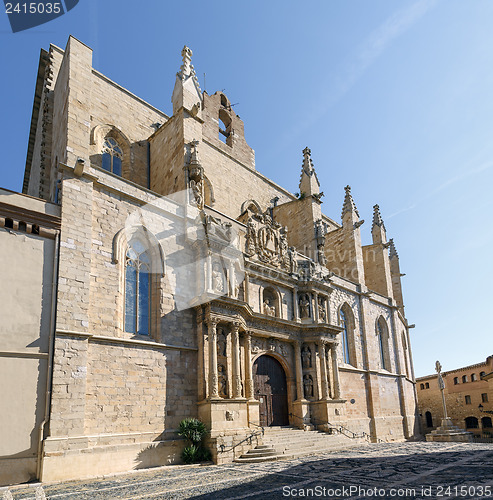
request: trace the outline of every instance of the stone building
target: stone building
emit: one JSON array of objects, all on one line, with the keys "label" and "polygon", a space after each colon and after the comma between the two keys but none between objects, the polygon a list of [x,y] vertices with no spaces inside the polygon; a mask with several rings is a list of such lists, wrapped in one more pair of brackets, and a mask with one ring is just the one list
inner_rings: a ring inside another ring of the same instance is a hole
[{"label": "stone building", "polygon": [[[244,126],[224,93],[202,93],[191,62],[191,50],[185,47],[172,96],[173,114],[171,118],[92,68],[92,49],[70,36],[65,51],[55,46],[41,52],[22,197],[53,213],[59,254],[55,277],[55,324],[41,332],[49,362],[43,425],[33,427],[39,447],[15,478],[37,477],[46,481],[95,475],[178,462],[183,443],[175,435],[179,422],[186,417],[200,417],[210,429],[209,443],[216,463],[229,462],[263,440],[257,426],[289,425],[309,430],[340,426],[385,441],[412,439],[420,434],[408,323],[404,314],[399,260],[393,241],[389,239],[377,204],[371,227],[372,245],[361,244],[361,220],[350,190],[346,186],[340,223],[322,213],[322,195],[309,148],[303,151],[299,194],[295,196],[256,170],[254,151],[245,141]],[[25,446],[20,444],[1,451],[0,470],[8,478],[8,460]]]},{"label": "stone building", "polygon": [[[442,373],[445,387],[444,392],[448,416],[452,419],[454,425],[478,435],[493,435],[492,417],[493,403],[493,395],[491,386],[488,382],[488,377],[493,371],[493,356],[488,356],[484,362],[448,371]],[[424,432],[428,433],[438,427],[443,417],[443,409],[441,392],[438,386],[437,374],[416,378],[419,411]]]}]

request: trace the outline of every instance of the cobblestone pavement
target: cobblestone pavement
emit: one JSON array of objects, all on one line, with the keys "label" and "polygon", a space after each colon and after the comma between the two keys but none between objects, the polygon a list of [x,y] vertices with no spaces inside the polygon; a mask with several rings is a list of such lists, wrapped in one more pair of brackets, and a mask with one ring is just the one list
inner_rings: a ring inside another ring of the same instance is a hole
[{"label": "cobblestone pavement", "polygon": [[459,498],[474,499],[493,498],[493,444],[465,443],[432,443],[420,442],[364,445],[342,451],[320,454],[298,459],[257,464],[232,464],[220,466],[172,466],[111,476],[99,479],[39,485],[26,485],[0,489],[0,498],[27,499],[91,500],[108,499],[259,499],[295,498],[302,497],[341,499],[392,498],[422,499],[433,498]]}]

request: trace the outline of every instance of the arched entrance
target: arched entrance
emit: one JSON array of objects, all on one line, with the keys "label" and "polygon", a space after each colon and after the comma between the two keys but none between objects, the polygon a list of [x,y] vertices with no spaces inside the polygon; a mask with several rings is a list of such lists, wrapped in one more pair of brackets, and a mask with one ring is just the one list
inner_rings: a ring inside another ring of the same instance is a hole
[{"label": "arched entrance", "polygon": [[253,363],[253,374],[255,398],[260,401],[260,424],[263,426],[280,426],[289,424],[288,413],[287,390],[286,376],[283,368],[279,361],[272,357],[267,355],[262,355]]},{"label": "arched entrance", "polygon": [[428,427],[430,428],[433,427],[433,421],[431,412],[427,411],[425,414],[427,428]]}]

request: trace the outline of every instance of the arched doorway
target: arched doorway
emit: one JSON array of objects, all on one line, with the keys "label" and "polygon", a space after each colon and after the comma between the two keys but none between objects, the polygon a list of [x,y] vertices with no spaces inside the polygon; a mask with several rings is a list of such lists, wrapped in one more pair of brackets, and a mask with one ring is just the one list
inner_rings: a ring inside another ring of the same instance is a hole
[{"label": "arched doorway", "polygon": [[263,426],[275,426],[288,425],[289,421],[288,416],[287,387],[285,371],[279,361],[272,357],[267,355],[262,355],[254,362],[253,369],[254,390],[256,399],[260,400],[260,424]]},{"label": "arched doorway", "polygon": [[427,411],[425,414],[427,428],[428,427],[430,428],[433,427],[433,421],[431,412]]}]

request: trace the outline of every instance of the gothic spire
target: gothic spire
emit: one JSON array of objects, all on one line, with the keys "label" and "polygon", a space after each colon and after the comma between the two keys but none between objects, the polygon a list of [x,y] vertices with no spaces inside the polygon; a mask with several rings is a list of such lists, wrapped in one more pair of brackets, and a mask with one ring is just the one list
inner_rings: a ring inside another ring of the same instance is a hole
[{"label": "gothic spire", "polygon": [[345,196],[342,211],[342,219],[346,213],[350,213],[354,212],[357,216],[359,219],[359,213],[356,207],[355,203],[351,194],[351,188],[348,184],[344,189],[345,189]]},{"label": "gothic spire", "polygon": [[389,255],[390,259],[397,258],[398,258],[398,253],[397,253],[393,239],[391,238],[389,241]]},{"label": "gothic spire", "polygon": [[185,107],[185,109],[192,110],[193,106],[200,104],[202,97],[202,92],[193,66],[191,62],[192,58],[192,50],[185,45],[181,52],[182,58],[182,64],[179,71],[176,76],[175,86],[172,95],[173,113],[177,112],[181,107]]},{"label": "gothic spire", "polygon": [[379,205],[377,203],[373,208],[374,212],[373,213],[373,221],[372,228],[376,226],[382,227],[385,231],[385,226],[380,213]]},{"label": "gothic spire", "polygon": [[320,184],[311,159],[311,151],[307,146],[303,151],[303,160],[299,186],[300,190],[300,194],[304,194],[305,196],[318,195],[320,194]]}]

